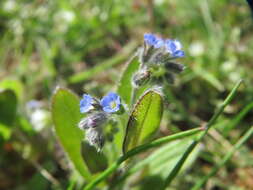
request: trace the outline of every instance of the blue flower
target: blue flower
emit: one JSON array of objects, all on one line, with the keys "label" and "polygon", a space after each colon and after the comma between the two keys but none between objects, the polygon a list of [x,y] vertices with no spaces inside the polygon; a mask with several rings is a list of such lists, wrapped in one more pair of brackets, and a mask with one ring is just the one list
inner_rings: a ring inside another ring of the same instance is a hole
[{"label": "blue flower", "polygon": [[115,93],[111,92],[109,93],[101,99],[100,104],[105,112],[111,113],[116,112],[120,110],[121,101],[119,96]]},{"label": "blue flower", "polygon": [[94,100],[90,95],[86,94],[84,94],[83,97],[84,98],[80,100],[80,111],[81,113],[85,113],[89,111],[94,108],[93,106]]},{"label": "blue flower", "polygon": [[164,46],[164,40],[161,38],[157,37],[153,34],[149,33],[145,33],[147,34],[144,34],[144,40],[147,44],[156,47],[154,48],[159,48],[163,46]]},{"label": "blue flower", "polygon": [[156,41],[156,36],[150,33],[146,33],[145,35],[144,33],[144,41],[148,44],[152,46],[153,45],[155,45]]},{"label": "blue flower", "polygon": [[154,45],[155,48],[160,48],[164,46],[164,39],[158,37],[157,36],[156,41]]},{"label": "blue flower", "polygon": [[182,57],[186,54],[183,53],[185,52],[181,50],[182,48],[182,47],[181,43],[177,40],[175,40],[167,39],[165,43],[166,49],[173,57]]}]

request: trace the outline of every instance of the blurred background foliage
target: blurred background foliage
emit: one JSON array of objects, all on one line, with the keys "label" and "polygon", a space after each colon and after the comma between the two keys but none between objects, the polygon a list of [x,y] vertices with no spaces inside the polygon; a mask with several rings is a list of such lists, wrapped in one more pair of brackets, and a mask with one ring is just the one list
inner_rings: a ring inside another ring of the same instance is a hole
[{"label": "blurred background foliage", "polygon": [[[143,40],[143,32],[153,32],[164,37],[177,38],[182,42],[187,56],[180,61],[188,67],[178,78],[175,85],[166,87],[165,92],[166,102],[164,118],[158,135],[163,136],[202,125],[209,119],[217,106],[228,93],[236,82],[241,78],[245,81],[233,103],[226,110],[206,139],[196,161],[175,183],[175,189],[188,189],[202,176],[208,172],[217,161],[221,160],[224,154],[252,124],[253,90],[253,77],[252,73],[253,65],[253,39],[252,35],[253,27],[253,22],[249,8],[246,1],[226,0],[201,0],[179,1],[153,0],[130,0],[126,1],[118,0],[57,0],[53,1],[45,0],[0,0],[0,140],[0,189],[55,189],[62,189],[71,188],[77,175],[72,169],[54,135],[50,113],[50,99],[56,86],[64,86],[68,87],[80,95],[85,92],[101,97],[108,91],[114,89],[125,63]],[[209,180],[205,189],[253,190],[253,157],[253,143],[252,138],[216,176]],[[160,183],[161,179],[157,172],[152,176],[145,176],[136,188],[141,189],[150,189]]]}]

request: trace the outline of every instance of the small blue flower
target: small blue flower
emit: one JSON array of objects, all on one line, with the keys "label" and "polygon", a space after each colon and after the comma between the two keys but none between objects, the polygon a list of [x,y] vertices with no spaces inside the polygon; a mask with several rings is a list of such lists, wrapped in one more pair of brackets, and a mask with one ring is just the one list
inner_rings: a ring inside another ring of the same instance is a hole
[{"label": "small blue flower", "polygon": [[111,92],[109,93],[101,99],[100,104],[105,112],[111,113],[119,111],[121,103],[120,97],[115,93]]},{"label": "small blue flower", "polygon": [[160,47],[164,46],[164,41],[163,39],[158,37],[153,34],[149,33],[145,33],[147,34],[144,34],[144,40],[147,44],[155,47],[156,48],[162,48]]},{"label": "small blue flower", "polygon": [[164,46],[165,45],[164,40],[164,39],[158,37],[157,36],[156,41],[154,45],[155,48],[160,48]]},{"label": "small blue flower", "polygon": [[156,36],[150,33],[146,33],[145,35],[144,33],[144,40],[147,44],[153,46],[151,45],[155,45],[157,40],[156,41]]},{"label": "small blue flower", "polygon": [[84,94],[83,97],[84,98],[80,100],[80,111],[81,113],[85,113],[89,111],[94,108],[92,104],[94,103],[94,99],[89,95],[88,94]]},{"label": "small blue flower", "polygon": [[186,54],[183,53],[185,52],[181,50],[182,48],[182,47],[181,43],[177,40],[175,40],[167,39],[165,43],[166,48],[169,53],[174,57],[182,57]]}]

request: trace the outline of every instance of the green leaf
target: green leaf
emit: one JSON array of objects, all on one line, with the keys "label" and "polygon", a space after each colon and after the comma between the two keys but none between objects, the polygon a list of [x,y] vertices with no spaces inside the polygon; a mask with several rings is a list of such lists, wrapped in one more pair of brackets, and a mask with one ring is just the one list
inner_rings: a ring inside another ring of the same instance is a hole
[{"label": "green leaf", "polygon": [[0,91],[0,122],[5,124],[7,125],[11,125],[13,121],[14,120],[16,115],[17,99],[15,93],[11,90],[3,90],[5,91]]},{"label": "green leaf", "polygon": [[128,62],[126,67],[121,77],[120,81],[118,85],[118,93],[124,102],[128,105],[132,104],[131,103],[131,98],[133,89],[132,84],[132,77],[134,73],[138,70],[140,64],[139,60],[138,55],[134,55],[129,62]]},{"label": "green leaf", "polygon": [[0,83],[0,89],[9,89],[14,91],[18,99],[21,99],[23,95],[23,84],[19,81],[20,80],[7,78],[3,80]]},{"label": "green leaf", "polygon": [[162,97],[159,93],[154,90],[150,90],[144,94],[140,99],[135,106],[131,115],[128,122],[123,147],[123,151],[124,153],[139,145],[144,144],[142,143],[147,142],[157,130],[159,127],[162,116],[163,110],[163,101]]},{"label": "green leaf", "polygon": [[88,179],[90,178],[90,174],[87,167],[84,162],[81,151],[81,144],[84,137],[84,133],[76,126],[82,117],[79,110],[79,100],[77,96],[68,90],[62,88],[58,88],[53,97],[52,102],[52,114],[55,130],[58,137],[65,151],[73,163],[75,167],[84,178]]},{"label": "green leaf", "polygon": [[104,153],[102,152],[98,152],[94,146],[88,145],[90,144],[84,141],[82,143],[82,152],[83,158],[88,167],[90,172],[93,173],[97,173],[106,169],[108,165],[108,161]]},{"label": "green leaf", "polygon": [[11,127],[14,121],[16,116],[17,100],[15,93],[11,90],[3,90],[5,91],[0,91],[0,137],[1,135],[0,139],[8,140],[11,134]]}]

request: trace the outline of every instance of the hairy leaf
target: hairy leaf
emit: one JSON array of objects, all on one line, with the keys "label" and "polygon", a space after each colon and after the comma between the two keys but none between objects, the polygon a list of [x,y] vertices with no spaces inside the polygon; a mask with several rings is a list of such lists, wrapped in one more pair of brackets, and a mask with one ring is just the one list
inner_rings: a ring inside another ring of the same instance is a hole
[{"label": "hairy leaf", "polygon": [[139,100],[135,106],[131,115],[128,122],[123,147],[123,151],[124,153],[141,144],[142,144],[151,138],[154,133],[156,132],[159,127],[162,116],[163,110],[163,101],[162,97],[159,93],[154,90],[150,90],[144,94]]},{"label": "hairy leaf", "polygon": [[87,179],[90,177],[90,174],[87,167],[84,162],[81,151],[81,143],[84,137],[84,133],[76,126],[80,120],[82,116],[79,110],[79,101],[78,97],[67,89],[59,88],[55,93],[52,100],[52,114],[55,130],[58,137],[64,149],[72,162],[81,175]]}]

